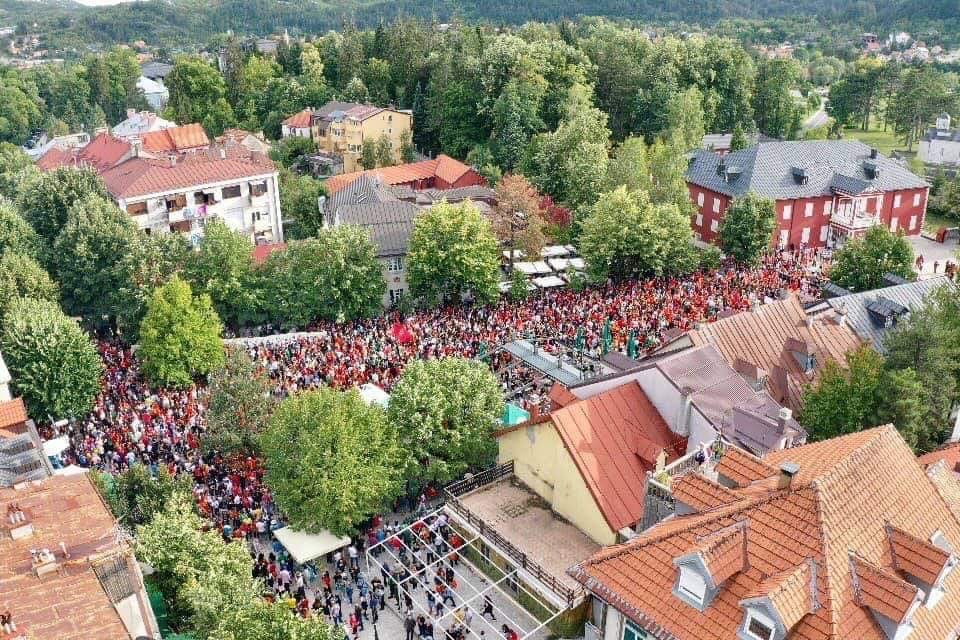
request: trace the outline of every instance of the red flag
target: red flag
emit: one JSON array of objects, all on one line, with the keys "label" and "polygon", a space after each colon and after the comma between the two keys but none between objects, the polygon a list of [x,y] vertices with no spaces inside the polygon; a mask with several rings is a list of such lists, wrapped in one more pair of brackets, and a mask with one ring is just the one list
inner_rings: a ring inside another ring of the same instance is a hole
[{"label": "red flag", "polygon": [[402,344],[407,344],[413,342],[414,338],[410,331],[408,329],[403,323],[398,321],[393,324],[391,328],[391,334],[396,340]]}]

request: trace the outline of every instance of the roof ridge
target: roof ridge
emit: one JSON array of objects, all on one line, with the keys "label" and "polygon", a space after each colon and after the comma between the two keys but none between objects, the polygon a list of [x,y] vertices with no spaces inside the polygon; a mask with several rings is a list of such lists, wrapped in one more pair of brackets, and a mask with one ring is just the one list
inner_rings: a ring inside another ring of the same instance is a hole
[{"label": "roof ridge", "polygon": [[[872,432],[872,437],[845,454],[821,474],[811,478],[809,485],[814,486],[832,480],[842,471],[847,471],[852,464],[856,464],[862,456],[866,454],[866,449],[876,447],[888,435],[892,433],[899,434],[894,425],[890,423],[831,439],[831,442],[841,441],[846,438],[851,438],[864,435]],[[809,446],[815,446],[819,443],[810,443],[795,448],[800,449]]]}]

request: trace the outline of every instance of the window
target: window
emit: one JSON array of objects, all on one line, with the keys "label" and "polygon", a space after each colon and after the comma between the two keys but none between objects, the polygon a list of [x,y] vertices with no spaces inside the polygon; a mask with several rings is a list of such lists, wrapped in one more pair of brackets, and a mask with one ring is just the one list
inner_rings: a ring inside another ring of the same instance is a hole
[{"label": "window", "polygon": [[591,622],[602,635],[604,631],[607,611],[607,604],[602,600],[594,596],[591,600]]},{"label": "window", "polygon": [[241,193],[241,185],[233,185],[235,186],[224,187],[222,190],[222,195],[223,199],[234,198],[240,197]]},{"label": "window", "polygon": [[805,226],[802,230],[801,237],[801,242],[804,243],[808,243],[810,238],[810,228]]},{"label": "window", "polygon": [[826,242],[828,237],[829,229],[829,225],[825,225],[821,227],[820,236],[820,242]]},{"label": "window", "polygon": [[830,216],[832,212],[832,201],[828,201],[823,203],[823,214],[826,216]]},{"label": "window", "polygon": [[786,247],[788,242],[789,234],[788,230],[781,230],[779,236],[779,247],[782,249]]},{"label": "window", "polygon": [[715,197],[714,199],[713,197],[712,209],[714,213],[719,213],[720,211],[720,199]]},{"label": "window", "polygon": [[792,205],[784,205],[782,212],[783,220],[790,220],[792,213]]},{"label": "window", "polygon": [[147,202],[140,202],[127,205],[126,210],[129,215],[139,215],[147,213]]},{"label": "window", "polygon": [[710,226],[711,231],[713,232],[717,232],[718,230],[719,224],[717,220],[712,220]]},{"label": "window", "polygon": [[894,195],[893,208],[899,208],[901,204],[901,195],[899,194]]},{"label": "window", "polygon": [[699,207],[702,207],[704,203],[704,193],[702,192],[698,192],[697,197],[697,203]]},{"label": "window", "polygon": [[774,629],[764,621],[762,621],[756,617],[751,616],[747,625],[747,632],[750,636],[758,639],[759,640],[772,640],[774,632]]},{"label": "window", "polygon": [[913,206],[915,207],[920,205],[921,197],[922,196],[918,193],[914,194],[913,201]]},{"label": "window", "polygon": [[389,272],[399,272],[403,270],[403,260],[402,256],[393,256],[388,259],[387,267]]},{"label": "window", "polygon": [[899,221],[898,218],[894,217],[893,219],[892,217],[890,224],[890,228],[891,232],[896,232],[898,228]]},{"label": "window", "polygon": [[259,211],[257,211],[252,214],[253,220],[255,222],[260,222],[262,217],[262,213]]},{"label": "window", "polygon": [[703,215],[699,213],[697,214],[696,215],[695,222],[695,226],[700,227],[702,227],[703,221]]},{"label": "window", "polygon": [[805,209],[804,213],[805,217],[812,217],[814,212],[814,204],[811,202],[809,202],[805,204]]},{"label": "window", "polygon": [[266,181],[262,181],[264,182],[252,183],[249,184],[250,195],[254,197],[264,195],[267,191],[267,185]]},{"label": "window", "polygon": [[392,304],[397,304],[401,299],[403,297],[404,291],[401,287],[397,289],[391,289],[389,292],[389,297]]},{"label": "window", "polygon": [[686,598],[702,606],[706,593],[706,583],[702,575],[694,570],[681,566],[680,570],[680,574],[677,586],[677,591]]},{"label": "window", "polygon": [[646,640],[650,637],[645,631],[641,629],[630,620],[625,620],[623,636],[623,640]]},{"label": "window", "polygon": [[910,229],[912,231],[916,229],[917,223],[917,217],[918,216],[914,215],[910,217],[909,227],[909,231]]}]

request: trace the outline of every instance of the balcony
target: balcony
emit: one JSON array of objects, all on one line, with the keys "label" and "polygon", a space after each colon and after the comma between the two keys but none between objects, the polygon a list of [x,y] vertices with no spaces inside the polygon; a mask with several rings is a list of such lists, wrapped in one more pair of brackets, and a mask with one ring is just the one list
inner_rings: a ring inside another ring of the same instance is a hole
[{"label": "balcony", "polygon": [[670,487],[674,479],[692,472],[699,473],[708,478],[715,481],[717,477],[716,466],[722,456],[724,451],[732,445],[723,440],[718,440],[713,447],[714,455],[700,463],[697,459],[698,450],[679,458],[655,474],[648,472],[644,504],[644,516],[636,528],[637,532],[642,532],[675,513],[675,501]]},{"label": "balcony", "polygon": [[879,217],[874,214],[845,214],[838,212],[832,215],[831,219],[831,223],[842,227],[849,230],[858,230],[870,228],[879,224]]}]

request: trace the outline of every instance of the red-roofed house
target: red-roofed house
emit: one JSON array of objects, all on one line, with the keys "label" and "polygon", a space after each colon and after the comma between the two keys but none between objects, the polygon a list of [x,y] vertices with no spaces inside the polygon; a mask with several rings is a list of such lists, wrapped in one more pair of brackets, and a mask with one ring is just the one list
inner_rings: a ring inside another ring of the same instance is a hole
[{"label": "red-roofed house", "polygon": [[338,175],[328,178],[326,182],[328,193],[333,194],[349,185],[362,175],[374,175],[384,184],[391,186],[407,186],[414,190],[433,189],[441,190],[486,184],[485,179],[470,166],[440,153],[436,158],[424,161]]},{"label": "red-roofed house", "polygon": [[200,241],[206,221],[214,217],[222,219],[228,226],[249,236],[253,244],[282,242],[283,234],[278,185],[278,173],[272,162],[263,154],[250,149],[231,138],[211,146],[201,126],[193,124],[145,134],[141,141],[127,141],[103,132],[78,152],[66,153],[53,149],[39,159],[37,166],[43,170],[52,170],[61,166],[92,167],[101,175],[108,191],[120,207],[131,215],[140,228],[152,233],[178,232],[188,236],[195,243]]},{"label": "red-roofed house", "polygon": [[615,640],[661,639],[672,640],[954,640],[960,628],[960,522],[942,489],[930,480],[896,429],[890,425],[770,454],[737,476],[749,478],[764,467],[769,475],[744,484],[733,481],[721,471],[716,482],[726,489],[714,501],[691,500],[672,517],[624,544],[606,549],[568,571],[593,594],[592,618],[585,637]]},{"label": "red-roofed house", "polygon": [[548,420],[530,423],[502,431],[498,436],[500,463],[513,461],[515,476],[551,505],[552,510],[570,522],[600,545],[614,544],[621,530],[634,527],[643,517],[647,473],[659,470],[687,452],[687,439],[673,432],[636,381],[632,381],[585,399],[578,399],[551,413]]},{"label": "red-roofed house", "polygon": [[313,112],[312,108],[307,108],[282,121],[281,128],[282,138],[293,137],[302,137],[307,138],[311,137],[311,127]]}]

